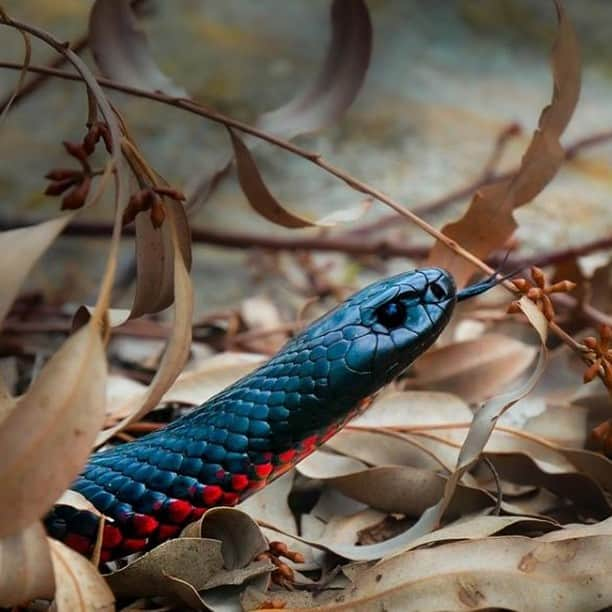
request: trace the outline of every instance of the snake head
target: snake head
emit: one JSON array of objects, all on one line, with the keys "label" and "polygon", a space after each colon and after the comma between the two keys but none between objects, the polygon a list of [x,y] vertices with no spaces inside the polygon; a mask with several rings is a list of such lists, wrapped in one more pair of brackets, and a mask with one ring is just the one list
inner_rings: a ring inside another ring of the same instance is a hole
[{"label": "snake head", "polygon": [[425,268],[401,274],[373,283],[355,294],[328,314],[312,324],[296,341],[296,348],[310,352],[311,359],[325,361],[327,397],[363,397],[371,394],[402,372],[435,341],[450,319],[456,300],[456,290],[452,276],[440,268]]}]

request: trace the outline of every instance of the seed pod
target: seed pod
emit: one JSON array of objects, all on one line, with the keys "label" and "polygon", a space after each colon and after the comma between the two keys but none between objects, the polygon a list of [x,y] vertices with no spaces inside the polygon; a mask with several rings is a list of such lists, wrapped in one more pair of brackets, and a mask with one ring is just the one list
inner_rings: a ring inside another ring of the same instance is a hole
[{"label": "seed pod", "polygon": [[161,200],[157,199],[151,207],[150,217],[153,227],[157,229],[161,227],[166,217],[165,208]]},{"label": "seed pod", "polygon": [[74,187],[71,191],[66,194],[62,200],[61,210],[72,210],[80,208],[84,205],[87,196],[91,185],[91,178],[87,175],[80,184]]},{"label": "seed pod", "polygon": [[545,277],[542,269],[536,266],[532,266],[530,270],[531,271],[531,275],[536,284],[542,289],[545,285]]},{"label": "seed pod", "polygon": [[94,151],[97,143],[100,138],[100,128],[99,124],[94,124],[89,130],[86,135],[83,141],[83,147],[85,151],[90,156]]},{"label": "seed pod", "polygon": [[596,361],[585,371],[583,377],[583,381],[585,384],[591,382],[597,375],[599,371],[599,363],[600,362]]},{"label": "seed pod", "polygon": [[514,284],[519,290],[520,291],[524,293],[528,291],[531,287],[531,285],[526,279],[522,278],[518,278],[514,279],[511,280]]},{"label": "seed pod", "polygon": [[63,168],[57,168],[48,172],[45,176],[45,178],[54,181],[62,181],[69,178],[76,179],[80,180],[83,176],[82,171],[73,169]]},{"label": "seed pod", "polygon": [[555,283],[547,288],[548,293],[566,293],[571,291],[576,288],[576,283],[568,280],[565,280]]},{"label": "seed pod", "polygon": [[63,180],[50,183],[47,187],[44,192],[46,195],[55,196],[61,195],[63,193],[77,182],[77,178],[68,178]]},{"label": "seed pod", "polygon": [[597,348],[598,344],[597,339],[594,337],[587,337],[583,340],[583,344],[591,350],[595,350]]},{"label": "seed pod", "polygon": [[63,144],[68,154],[74,157],[82,162],[86,162],[88,156],[82,144],[78,144],[67,141],[64,141]]}]

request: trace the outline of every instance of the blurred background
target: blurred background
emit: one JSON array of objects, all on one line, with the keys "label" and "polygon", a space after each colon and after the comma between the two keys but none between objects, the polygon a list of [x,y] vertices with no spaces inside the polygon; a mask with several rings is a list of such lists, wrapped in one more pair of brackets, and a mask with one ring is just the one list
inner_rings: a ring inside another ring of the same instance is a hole
[{"label": "blurred background", "polygon": [[[480,176],[500,133],[513,122],[523,130],[505,145],[497,167],[501,171],[516,166],[552,90],[549,55],[556,25],[552,2],[527,0],[454,1],[369,0],[374,32],[372,63],[359,96],[340,124],[296,141],[413,209],[470,184]],[[242,0],[165,2],[149,0],[139,4],[154,56],[162,70],[201,103],[247,122],[289,100],[318,71],[329,37],[328,1],[310,0],[246,2]],[[57,214],[58,200],[43,195],[46,171],[66,163],[61,141],[82,138],[87,110],[81,84],[51,80],[12,109],[1,130],[0,215],[3,222],[36,220]],[[607,236],[612,230],[610,209],[612,144],[606,143],[585,150],[565,167],[537,200],[518,211],[518,245],[524,255]],[[230,149],[225,129],[185,112],[112,92],[113,97],[150,163],[173,184],[183,190],[215,166]],[[596,0],[567,3],[567,9],[578,31],[584,63],[581,101],[563,139],[564,145],[612,128],[612,49],[609,44],[612,5]],[[302,159],[262,143],[254,153],[273,193],[292,210],[314,217],[359,205],[360,195]],[[258,251],[195,244],[193,268],[198,312],[232,304],[255,290],[276,291],[275,277]],[[56,242],[30,280],[31,284],[82,302],[95,295],[107,246],[106,240],[68,236]],[[232,175],[191,220],[193,227],[293,237],[301,233],[274,226],[252,212]],[[10,0],[2,3],[11,17],[32,23],[73,42],[86,34],[90,3],[81,0],[29,1]],[[340,282],[361,284],[363,278],[408,267],[406,259],[393,259],[382,267],[377,260],[316,253],[312,260]],[[368,232],[363,238],[392,238],[408,246],[431,245],[430,238],[400,218],[382,232]],[[2,30],[2,59],[22,61],[22,42],[17,32]],[[461,215],[470,196],[428,214],[437,227]],[[376,203],[363,218],[331,233],[344,233],[390,212]],[[1,71],[0,98],[10,93],[19,75],[13,71]],[[110,207],[102,205],[85,212],[83,218],[110,221]],[[55,58],[35,42],[32,64],[47,64]],[[130,241],[124,241],[123,273],[129,278],[131,255]],[[306,230],[302,235],[317,235],[321,230]],[[87,48],[81,55],[92,65]]]}]

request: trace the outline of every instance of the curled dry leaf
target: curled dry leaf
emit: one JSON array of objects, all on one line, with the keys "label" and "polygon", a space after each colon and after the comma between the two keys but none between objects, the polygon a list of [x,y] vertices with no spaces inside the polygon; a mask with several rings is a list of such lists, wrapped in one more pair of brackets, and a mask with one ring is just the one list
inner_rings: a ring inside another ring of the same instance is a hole
[{"label": "curled dry leaf", "polygon": [[0,504],[0,536],[15,533],[43,515],[77,475],[88,457],[95,437],[102,425],[104,417],[104,392],[106,373],[106,361],[101,339],[97,327],[93,321],[71,336],[45,366],[26,394],[20,397],[15,408],[0,425],[0,489],[11,504]]},{"label": "curled dry leaf", "polygon": [[136,318],[145,314],[158,312],[168,307],[177,299],[177,259],[181,258],[187,271],[191,269],[191,236],[183,204],[170,199],[165,199],[165,210],[168,217],[161,227],[155,228],[148,216],[141,214],[135,218],[136,238],[136,262],[137,270],[136,291],[130,317]]},{"label": "curled dry leaf", "polygon": [[[372,47],[372,28],[367,5],[363,0],[334,0],[331,7],[332,38],[325,57],[322,68],[317,77],[289,102],[277,109],[264,114],[258,119],[256,126],[261,130],[286,139],[291,139],[298,135],[313,132],[339,121],[355,99],[363,84],[369,64]],[[197,179],[190,191],[188,209],[192,210],[195,206],[203,204],[229,172],[234,158],[230,157],[221,162],[213,173]],[[258,143],[257,139],[249,139],[248,144],[249,149]]]},{"label": "curled dry leaf", "polygon": [[89,612],[93,610],[101,612],[110,612],[115,610],[115,599],[111,590],[94,565],[83,556],[58,541],[49,539],[56,588],[55,597],[55,606],[58,612]]},{"label": "curled dry leaf", "polygon": [[468,402],[476,402],[484,400],[519,376],[531,363],[536,353],[536,349],[510,337],[497,334],[486,334],[476,339],[452,344],[427,352],[416,361],[412,370],[415,377],[415,386],[456,394]]},{"label": "curled dry leaf", "polygon": [[258,525],[245,513],[233,508],[215,508],[206,513],[201,520],[188,526],[179,538],[162,543],[127,566],[107,576],[108,583],[118,597],[131,597],[157,595],[178,597],[188,603],[201,599],[197,592],[225,585],[240,584],[246,580],[261,575],[268,576],[275,567],[268,562],[252,562],[256,556],[267,549],[267,543]]},{"label": "curled dry leaf", "polygon": [[0,278],[2,278],[2,290],[0,294],[0,322],[4,319],[23,282],[27,277],[32,267],[72,218],[71,213],[36,225],[7,231],[0,233],[0,250],[3,255],[0,259]]},{"label": "curled dry leaf", "polygon": [[[517,227],[513,214],[514,209],[531,201],[553,179],[564,159],[564,153],[559,140],[571,117],[579,97],[580,87],[580,68],[579,47],[574,30],[560,2],[555,0],[559,25],[556,40],[552,51],[553,93],[551,102],[541,113],[538,127],[523,157],[518,173],[513,177],[484,187],[476,193],[465,215],[458,221],[446,225],[442,230],[444,234],[483,260],[495,249],[502,247]],[[473,265],[449,250],[446,245],[438,241],[428,257],[428,264],[441,266],[453,274],[459,286],[463,286],[473,272]]]},{"label": "curled dry leaf", "polygon": [[35,522],[17,534],[5,537],[0,539],[0,607],[17,606],[35,598],[52,598],[55,587],[49,547],[44,529],[40,522]]},{"label": "curled dry leaf", "polygon": [[222,551],[225,568],[230,569],[242,568],[252,561],[257,555],[267,549],[267,542],[256,522],[246,513],[234,508],[219,507],[211,509],[197,522],[191,524],[184,530],[183,535],[215,539],[222,541]]},{"label": "curled dry leaf", "polygon": [[117,82],[150,91],[160,91],[174,97],[188,97],[187,91],[176,85],[160,71],[149,52],[147,36],[139,28],[129,0],[96,0],[91,10],[89,25],[89,44],[96,63],[102,74]]},{"label": "curled dry leaf", "polygon": [[97,439],[96,444],[100,446],[128,424],[138,420],[156,406],[166,391],[175,380],[188,358],[191,341],[191,325],[193,305],[193,289],[190,277],[182,256],[178,255],[173,258],[174,264],[174,281],[175,305],[174,320],[171,335],[159,367],[150,385],[143,396],[136,398],[133,403],[133,410],[115,426],[101,432]]},{"label": "curled dry leaf", "polygon": [[175,586],[167,579],[172,578],[184,581],[191,585],[197,590],[201,590],[209,579],[223,569],[222,543],[217,540],[188,537],[183,537],[165,542],[143,555],[127,566],[106,576],[107,583],[118,598],[175,594]]}]

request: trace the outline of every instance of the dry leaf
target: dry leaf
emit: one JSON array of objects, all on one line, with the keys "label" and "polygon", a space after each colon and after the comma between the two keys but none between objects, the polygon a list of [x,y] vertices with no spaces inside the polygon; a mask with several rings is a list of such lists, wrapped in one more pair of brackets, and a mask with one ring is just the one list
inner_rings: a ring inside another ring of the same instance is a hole
[{"label": "dry leaf", "polygon": [[83,556],[56,540],[49,540],[51,551],[51,557],[56,586],[55,599],[55,605],[58,612],[110,612],[115,610],[115,599],[108,585],[95,567]]},{"label": "dry leaf", "polygon": [[39,224],[7,231],[0,233],[0,249],[3,255],[0,259],[0,278],[2,278],[2,290],[0,294],[0,322],[4,319],[21,286],[35,263],[73,217],[72,213]]},{"label": "dry leaf", "polygon": [[336,596],[332,604],[318,609],[348,610],[368,609],[372,602],[387,609],[407,612],[419,610],[496,609],[541,612],[558,609],[588,611],[596,611],[612,604],[612,581],[608,580],[612,567],[612,536],[597,536],[551,542],[537,542],[517,535],[447,544],[428,549],[413,550],[381,562],[357,575],[353,586]]},{"label": "dry leaf", "polygon": [[468,402],[479,402],[489,397],[512,381],[526,369],[533,360],[536,353],[535,348],[508,337],[491,333],[475,339],[448,345],[428,352],[419,358],[413,366],[412,371],[415,377],[414,381],[410,380],[410,384],[423,388],[448,392],[459,396]]},{"label": "dry leaf", "polygon": [[191,267],[191,234],[182,203],[166,198],[163,204],[168,217],[160,228],[155,228],[147,215],[140,214],[135,218],[136,238],[136,260],[137,270],[136,291],[130,317],[135,318],[148,313],[156,313],[170,306],[177,297],[176,259],[182,258],[184,266],[188,272]]},{"label": "dry leaf", "polygon": [[[551,103],[541,113],[538,127],[524,156],[516,176],[484,187],[477,192],[464,216],[458,221],[446,225],[442,230],[444,234],[483,260],[495,249],[502,247],[517,227],[513,214],[514,209],[532,200],[554,177],[565,157],[559,139],[572,115],[579,96],[580,86],[580,64],[578,43],[572,26],[560,2],[555,0],[559,25],[556,39],[552,52],[552,65],[554,85]],[[453,274],[458,286],[463,286],[473,272],[473,265],[451,251],[442,243],[438,241],[428,257],[428,264],[441,266]]]},{"label": "dry leaf", "polygon": [[52,598],[55,587],[49,547],[44,529],[41,523],[37,521],[17,534],[0,539],[0,607],[18,606],[34,598]]},{"label": "dry leaf", "polygon": [[160,91],[173,97],[188,97],[187,91],[176,85],[158,69],[149,51],[147,38],[144,32],[139,28],[129,0],[96,0],[91,10],[89,25],[89,45],[97,65],[103,75],[117,82],[148,91]]},{"label": "dry leaf", "polygon": [[175,380],[188,358],[191,341],[191,325],[193,305],[193,288],[188,271],[181,256],[175,256],[174,261],[174,276],[175,308],[172,332],[160,365],[151,383],[143,397],[137,399],[133,404],[133,411],[115,426],[100,433],[95,444],[101,445],[128,424],[138,420],[156,406],[165,392]]},{"label": "dry leaf", "polygon": [[18,531],[42,516],[81,470],[89,454],[96,435],[102,425],[104,416],[104,392],[106,373],[106,358],[97,326],[93,322],[74,334],[47,363],[26,394],[19,398],[15,408],[0,425],[0,489],[11,504],[0,504],[0,534],[7,535]]}]

